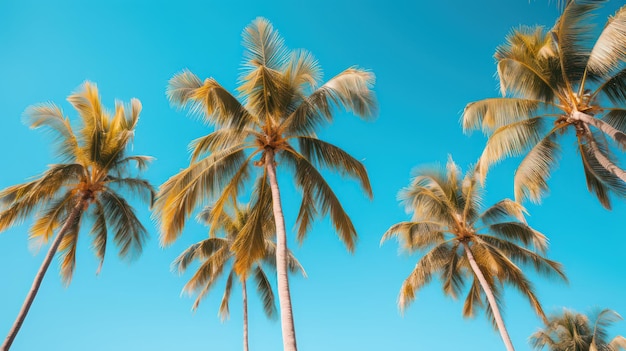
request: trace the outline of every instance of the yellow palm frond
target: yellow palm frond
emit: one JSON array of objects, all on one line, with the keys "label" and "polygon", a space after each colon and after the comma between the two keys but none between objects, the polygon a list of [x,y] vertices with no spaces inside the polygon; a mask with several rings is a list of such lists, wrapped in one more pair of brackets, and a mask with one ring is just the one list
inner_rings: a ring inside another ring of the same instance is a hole
[{"label": "yellow palm frond", "polygon": [[465,133],[481,128],[484,133],[492,132],[497,129],[507,124],[525,120],[541,108],[546,108],[547,105],[537,100],[507,97],[501,98],[490,98],[470,103],[465,107],[462,117],[462,126]]},{"label": "yellow palm frond", "polygon": [[56,155],[64,161],[82,160],[82,155],[75,135],[70,124],[69,119],[63,116],[62,110],[53,103],[45,103],[28,107],[24,114],[25,121],[32,128],[48,127],[53,132],[57,134],[56,144],[58,149]]},{"label": "yellow palm frond", "polygon": [[69,285],[72,279],[75,268],[76,260],[76,252],[78,236],[82,217],[78,216],[76,220],[72,223],[62,239],[58,249],[59,255],[61,260],[60,271],[61,278],[65,286]]},{"label": "yellow palm frond", "polygon": [[599,74],[604,75],[619,67],[620,63],[626,61],[626,7],[621,7],[608,21],[601,34],[596,41],[589,57],[588,64],[589,70]]},{"label": "yellow palm frond", "polygon": [[148,234],[146,229],[136,216],[134,210],[126,200],[114,191],[107,190],[100,193],[99,200],[104,210],[104,214],[106,218],[109,230],[113,233],[113,241],[118,249],[118,255],[124,259],[133,259],[139,256],[141,253]]},{"label": "yellow palm frond", "polygon": [[558,162],[560,154],[559,144],[556,141],[558,129],[555,128],[529,151],[520,164],[515,172],[514,181],[514,189],[516,201],[521,203],[527,199],[539,204],[542,195],[548,190],[547,181],[552,171],[556,166]]}]

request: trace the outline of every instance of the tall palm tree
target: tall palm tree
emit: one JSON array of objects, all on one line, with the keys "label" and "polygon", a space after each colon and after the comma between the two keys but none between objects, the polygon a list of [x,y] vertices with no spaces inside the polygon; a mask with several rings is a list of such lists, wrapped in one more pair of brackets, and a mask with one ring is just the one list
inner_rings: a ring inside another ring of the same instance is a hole
[{"label": "tall palm tree", "polygon": [[409,252],[426,251],[402,286],[399,297],[399,307],[402,311],[414,300],[416,291],[429,282],[434,274],[439,274],[445,294],[455,298],[461,294],[467,280],[473,279],[464,303],[463,314],[466,318],[473,316],[476,308],[484,308],[496,326],[508,350],[514,349],[500,313],[500,299],[503,284],[510,284],[526,296],[537,314],[545,320],[545,315],[530,283],[518,265],[529,265],[541,274],[554,274],[566,280],[560,264],[542,256],[547,249],[547,240],[545,236],[528,225],[524,217],[525,209],[514,201],[505,198],[480,214],[481,188],[472,170],[463,177],[457,165],[450,158],[445,168],[425,168],[418,170],[410,185],[400,191],[399,198],[412,215],[412,220],[398,223],[390,227],[382,238],[381,243],[395,236]]},{"label": "tall palm tree", "polygon": [[[187,293],[197,292],[198,294],[193,306],[194,311],[219,278],[225,274],[230,263],[236,260],[236,249],[237,237],[241,235],[251,235],[260,236],[265,243],[262,260],[271,265],[275,265],[275,245],[271,238],[274,232],[274,228],[271,207],[265,206],[266,210],[260,215],[254,212],[257,208],[246,207],[242,209],[235,207],[233,215],[224,213],[221,218],[217,220],[218,230],[224,233],[223,237],[213,236],[192,245],[177,257],[173,264],[173,268],[180,273],[184,273],[192,262],[199,261],[200,265],[183,289]],[[273,317],[276,310],[274,300],[274,294],[268,278],[260,262],[256,262],[241,273],[237,273],[231,264],[227,276],[224,293],[220,306],[218,315],[224,320],[229,317],[229,302],[234,281],[238,279],[241,284],[242,292],[243,316],[243,351],[248,351],[248,329],[247,282],[251,274],[257,284],[257,291],[262,299],[265,313],[269,317]],[[305,274],[303,269],[295,257],[289,254],[288,268],[293,272],[299,271]],[[213,223],[210,208],[206,208],[198,215],[199,219],[207,224]]]},{"label": "tall palm tree", "polygon": [[603,206],[610,210],[609,192],[626,197],[626,172],[617,164],[613,150],[616,146],[622,149],[626,148],[626,7],[621,8],[609,19],[598,37],[593,42],[591,22],[595,10],[605,1],[566,1],[562,14],[552,29],[548,30],[538,26],[515,29],[507,38],[506,43],[497,48],[495,56],[502,96],[468,104],[462,116],[464,131],[479,129],[490,135],[478,166],[483,181],[489,166],[508,156],[525,155],[517,169],[514,180],[515,196],[518,201],[529,199],[537,203],[548,189],[547,180],[559,159],[561,137],[569,132],[575,135],[577,148],[580,154],[589,191],[594,192]]},{"label": "tall palm tree", "polygon": [[622,349],[626,349],[626,339],[622,336],[617,336],[609,341],[608,338],[607,328],[613,323],[621,319],[621,318],[616,312],[609,309],[604,309],[595,313],[591,319],[585,315],[565,309],[562,314],[554,315],[549,317],[545,327],[534,333],[530,338],[530,343],[535,350],[540,350],[546,347],[551,351],[618,351]]},{"label": "tall palm tree", "polygon": [[[202,81],[190,71],[184,71],[170,79],[167,93],[171,102],[201,116],[206,123],[216,127],[213,132],[194,141],[191,145],[193,152],[190,166],[168,180],[161,186],[155,206],[155,218],[160,221],[162,244],[169,244],[179,236],[186,219],[200,203],[208,198],[214,198],[213,218],[219,218],[226,202],[239,196],[255,172],[258,186],[271,191],[260,190],[260,194],[271,197],[277,237],[276,266],[284,349],[290,351],[297,350],[287,272],[287,249],[285,224],[276,173],[278,165],[293,172],[296,186],[302,191],[302,200],[297,218],[297,240],[303,240],[315,216],[328,214],[340,238],[351,252],[354,248],[357,233],[350,219],[318,169],[323,167],[357,179],[368,196],[372,198],[372,191],[365,168],[360,162],[336,146],[318,139],[315,133],[317,128],[332,121],[335,107],[342,107],[363,118],[373,116],[377,108],[372,88],[374,74],[354,67],[347,69],[320,86],[321,69],[311,54],[303,50],[288,50],[277,32],[266,19],[257,18],[244,30],[243,37],[245,52],[243,72],[239,89],[240,101],[211,78]],[[258,258],[250,255],[250,261]]]},{"label": "tall palm tree", "polygon": [[120,102],[116,103],[115,111],[111,114],[102,107],[96,85],[87,81],[79,91],[69,96],[68,100],[77,111],[81,123],[76,131],[60,108],[50,102],[32,106],[27,109],[25,115],[32,128],[43,127],[56,134],[56,155],[63,163],[51,165],[45,172],[32,181],[12,186],[1,191],[0,231],[20,223],[32,214],[36,218],[30,230],[30,238],[46,242],[56,235],[47,253],[15,322],[2,346],[3,351],[8,351],[30,308],[53,257],[60,250],[61,277],[65,284],[70,284],[75,266],[77,241],[82,220],[87,217],[92,223],[91,232],[95,253],[100,261],[99,272],[103,262],[109,237],[109,230],[113,235],[113,241],[118,248],[120,257],[130,259],[140,255],[147,232],[136,216],[132,207],[118,191],[122,190],[151,203],[154,195],[154,190],[148,182],[133,175],[130,168],[134,163],[141,172],[152,158],[145,156],[128,156],[125,150],[132,141],[142,104],[136,99],[132,99],[130,105],[125,106]]}]

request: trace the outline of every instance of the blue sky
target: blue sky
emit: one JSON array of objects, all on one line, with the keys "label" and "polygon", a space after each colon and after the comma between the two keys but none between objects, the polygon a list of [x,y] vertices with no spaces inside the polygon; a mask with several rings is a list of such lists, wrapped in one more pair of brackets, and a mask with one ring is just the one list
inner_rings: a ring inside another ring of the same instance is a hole
[{"label": "blue sky", "polygon": [[[145,176],[157,186],[189,163],[187,143],[211,130],[169,105],[164,93],[168,79],[186,67],[202,78],[213,77],[232,92],[236,86],[242,58],[241,32],[256,16],[268,17],[290,48],[306,48],[316,56],[328,78],[355,64],[373,71],[378,76],[375,88],[381,110],[375,122],[364,122],[349,114],[338,112],[335,124],[319,132],[321,137],[345,149],[366,164],[374,190],[375,199],[369,202],[355,184],[329,174],[329,180],[354,222],[360,238],[354,255],[347,253],[326,219],[318,221],[302,246],[289,243],[308,273],[308,278],[292,277],[291,286],[299,350],[502,350],[502,342],[483,315],[467,320],[461,317],[462,303],[443,296],[437,280],[424,289],[403,316],[397,310],[396,301],[400,285],[420,257],[399,252],[395,241],[379,246],[380,237],[390,225],[409,218],[396,200],[398,190],[408,184],[412,168],[422,164],[444,163],[449,153],[465,168],[479,157],[485,140],[480,134],[464,135],[458,120],[466,103],[498,94],[493,53],[511,29],[523,24],[551,26],[558,14],[555,1],[526,0],[358,1],[149,1],[0,1],[0,163],[0,189],[41,173],[53,160],[48,136],[23,125],[20,117],[27,106],[48,100],[59,104],[72,119],[76,116],[65,98],[87,79],[98,84],[104,105],[113,108],[115,99],[139,98],[144,105],[132,153],[157,157]],[[224,285],[218,285],[194,315],[190,310],[194,298],[179,295],[188,275],[180,277],[170,271],[170,263],[184,248],[206,236],[206,229],[190,221],[179,242],[162,249],[148,211],[137,202],[137,209],[151,235],[142,256],[131,264],[120,261],[110,249],[99,276],[87,232],[80,240],[76,274],[70,287],[64,288],[53,263],[12,350],[176,350],[180,349],[241,350],[241,312],[238,288],[233,293],[230,320],[222,324],[216,314]],[[563,263],[570,280],[569,285],[529,274],[546,311],[557,311],[566,306],[584,312],[595,306],[611,308],[626,316],[625,237],[622,221],[626,213],[624,200],[615,199],[613,212],[605,211],[586,190],[581,163],[566,139],[561,165],[550,180],[551,191],[540,206],[528,204],[531,224],[550,238],[549,257]],[[0,335],[10,328],[46,251],[33,249],[27,239],[28,222],[0,234]],[[541,323],[518,292],[506,290],[504,316],[517,350],[528,350],[527,338]],[[272,351],[281,349],[279,320],[267,321],[256,296],[250,296],[250,341],[252,351]],[[492,169],[487,182],[487,204],[512,195],[512,175],[516,160],[508,160]],[[288,229],[293,226],[298,195],[286,176],[279,176]],[[610,0],[598,15],[599,25],[623,3]],[[611,332],[626,335],[626,322],[620,322]]]}]

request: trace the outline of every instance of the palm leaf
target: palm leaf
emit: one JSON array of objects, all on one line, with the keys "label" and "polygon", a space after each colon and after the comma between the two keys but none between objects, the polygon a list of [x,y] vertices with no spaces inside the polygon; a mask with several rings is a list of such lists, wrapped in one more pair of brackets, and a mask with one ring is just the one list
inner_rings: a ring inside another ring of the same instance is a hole
[{"label": "palm leaf", "polygon": [[509,199],[505,199],[498,202],[483,212],[480,216],[481,221],[485,224],[489,225],[501,222],[509,219],[514,218],[523,223],[527,223],[524,214],[528,214],[526,210],[522,205],[517,202],[513,201]]},{"label": "palm leaf", "polygon": [[540,101],[520,98],[504,97],[500,98],[492,98],[470,103],[465,107],[462,117],[462,127],[465,132],[482,128],[483,133],[491,132],[507,124],[524,120],[535,114],[540,108],[544,108],[547,106]]},{"label": "palm leaf", "polygon": [[[224,293],[220,305],[218,314],[222,321],[229,318],[229,302],[232,290],[233,283],[235,275],[232,270],[229,274],[225,284]],[[197,308],[199,301],[197,299],[198,303],[194,304],[194,308]]]},{"label": "palm leaf", "polygon": [[118,254],[121,258],[132,259],[136,258],[141,254],[144,243],[147,238],[147,231],[136,216],[132,207],[126,201],[126,200],[113,191],[110,190],[100,193],[99,200],[103,207],[107,222],[109,228],[113,234],[113,240],[119,251]]},{"label": "palm leaf", "polygon": [[66,161],[73,161],[81,158],[80,150],[74,133],[68,119],[64,117],[61,109],[52,103],[45,103],[28,107],[24,114],[27,123],[33,128],[46,127],[56,134],[56,138],[57,149],[56,156]]},{"label": "palm leaf", "polygon": [[273,291],[269,281],[266,275],[259,265],[257,265],[254,270],[254,278],[257,284],[257,291],[261,299],[266,316],[271,318],[276,315],[277,310],[275,304],[275,299]]},{"label": "palm leaf", "polygon": [[597,39],[591,51],[587,65],[589,70],[600,75],[605,75],[618,67],[622,62],[626,61],[626,7],[621,7],[614,16],[610,17],[600,35]]},{"label": "palm leaf", "polygon": [[558,162],[560,154],[559,144],[556,142],[558,127],[552,130],[527,153],[515,172],[514,183],[515,198],[518,203],[528,199],[538,204],[543,194],[548,191],[547,181],[552,171],[556,166]]}]

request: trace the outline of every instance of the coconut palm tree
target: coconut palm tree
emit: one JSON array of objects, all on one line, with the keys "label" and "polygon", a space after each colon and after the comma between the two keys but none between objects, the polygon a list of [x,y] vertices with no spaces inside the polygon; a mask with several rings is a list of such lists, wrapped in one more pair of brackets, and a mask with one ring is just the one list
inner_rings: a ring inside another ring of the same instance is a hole
[{"label": "coconut palm tree", "polygon": [[495,324],[508,350],[514,349],[500,312],[500,301],[503,284],[508,284],[514,287],[527,297],[532,307],[540,317],[545,318],[543,310],[533,290],[520,265],[530,266],[541,274],[554,274],[566,280],[560,264],[542,257],[547,248],[547,240],[545,236],[528,225],[524,217],[525,209],[514,201],[505,198],[480,214],[481,188],[472,170],[463,177],[457,165],[450,158],[445,168],[422,168],[417,171],[409,186],[400,191],[399,198],[413,219],[392,225],[383,236],[380,244],[392,237],[396,237],[409,252],[426,251],[401,287],[398,304],[402,311],[415,299],[415,293],[431,280],[433,274],[439,274],[445,294],[455,298],[461,294],[467,280],[472,279],[469,291],[466,296],[463,312],[464,317],[474,316],[476,308],[484,308]]},{"label": "coconut palm tree", "polygon": [[462,116],[463,129],[468,131],[480,128],[490,135],[478,166],[478,172],[484,180],[488,167],[506,157],[525,155],[518,167],[514,179],[515,197],[519,202],[528,199],[538,203],[548,188],[547,180],[558,161],[563,134],[574,135],[585,173],[588,189],[595,194],[603,206],[610,210],[609,192],[626,197],[626,172],[618,165],[614,155],[616,146],[623,149],[626,145],[626,7],[622,7],[609,20],[594,42],[590,20],[603,1],[566,1],[562,14],[552,29],[546,30],[542,27],[523,27],[514,30],[507,38],[506,43],[497,48],[495,55],[502,96],[468,104]]},{"label": "coconut palm tree", "polygon": [[605,309],[595,312],[590,320],[586,315],[565,309],[561,314],[556,314],[549,317],[545,327],[534,333],[530,338],[530,343],[535,350],[540,350],[546,347],[551,351],[618,351],[622,349],[626,349],[626,339],[622,336],[617,336],[609,341],[608,338],[607,328],[613,323],[621,319],[621,318],[616,312],[609,309]]},{"label": "coconut palm tree", "polygon": [[[161,242],[167,245],[178,237],[188,217],[202,201],[213,201],[214,218],[219,218],[228,199],[237,199],[254,175],[257,179],[257,186],[268,187],[270,191],[260,191],[271,196],[277,236],[276,260],[280,309],[284,349],[291,351],[296,350],[296,342],[287,272],[287,251],[285,223],[276,172],[278,168],[292,170],[296,183],[302,194],[302,200],[297,218],[297,239],[302,241],[316,216],[328,214],[340,238],[352,252],[357,235],[354,226],[334,193],[318,169],[326,168],[358,180],[366,194],[371,197],[372,191],[365,168],[360,162],[338,147],[318,139],[315,133],[317,128],[332,121],[335,108],[342,107],[363,118],[373,116],[376,110],[375,98],[371,88],[375,78],[372,73],[354,67],[341,72],[319,87],[321,69],[311,54],[303,50],[288,50],[277,32],[266,19],[257,18],[243,32],[245,55],[238,100],[211,77],[202,81],[190,71],[184,71],[174,76],[169,83],[167,94],[172,103],[201,116],[205,122],[215,127],[213,132],[192,142],[192,164],[162,184],[155,206],[155,218],[160,222]],[[259,257],[247,256],[251,261]]]},{"label": "coconut palm tree", "polygon": [[65,284],[70,284],[75,266],[77,241],[82,221],[87,217],[92,224],[91,231],[95,253],[100,261],[99,272],[103,262],[110,232],[121,258],[131,259],[139,255],[147,235],[146,230],[136,216],[133,209],[119,191],[127,191],[151,204],[155,192],[149,182],[136,177],[130,169],[134,165],[140,170],[145,169],[151,158],[146,156],[128,156],[125,150],[132,141],[142,104],[136,99],[132,99],[130,105],[125,106],[119,101],[113,114],[102,108],[96,85],[87,81],[81,89],[67,98],[70,104],[77,110],[81,123],[76,131],[59,107],[51,103],[46,103],[32,106],[27,109],[25,115],[32,129],[42,127],[56,134],[56,155],[63,163],[51,165],[45,172],[31,181],[9,187],[1,191],[0,232],[34,215],[35,220],[30,230],[30,238],[44,242],[54,238],[16,320],[2,346],[2,350],[8,351],[30,308],[53,257],[59,250],[61,262],[61,277]]},{"label": "coconut palm tree", "polygon": [[[230,262],[235,261],[237,252],[235,248],[238,236],[253,235],[260,236],[265,243],[262,260],[272,266],[275,266],[275,245],[271,238],[274,232],[273,219],[270,206],[263,206],[265,210],[257,205],[255,209],[248,207],[242,209],[235,207],[233,214],[224,213],[216,222],[224,236],[220,237],[213,236],[192,245],[177,257],[173,264],[173,268],[180,273],[184,273],[192,262],[199,261],[201,264],[182,290],[188,293],[198,293],[192,309],[195,311],[215,283],[228,271],[224,294],[220,306],[218,314],[223,320],[229,318],[229,304],[233,283],[238,279],[241,285],[243,310],[243,351],[248,351],[248,329],[247,282],[251,274],[256,282],[257,291],[262,300],[265,313],[268,317],[273,317],[276,310],[274,300],[274,294],[268,278],[260,261],[248,267],[241,273],[236,272]],[[293,255],[289,254],[288,268],[293,272],[299,271],[305,274],[303,269]],[[207,224],[213,223],[209,206],[197,216],[201,221]],[[263,214],[258,213],[259,208]]]}]

